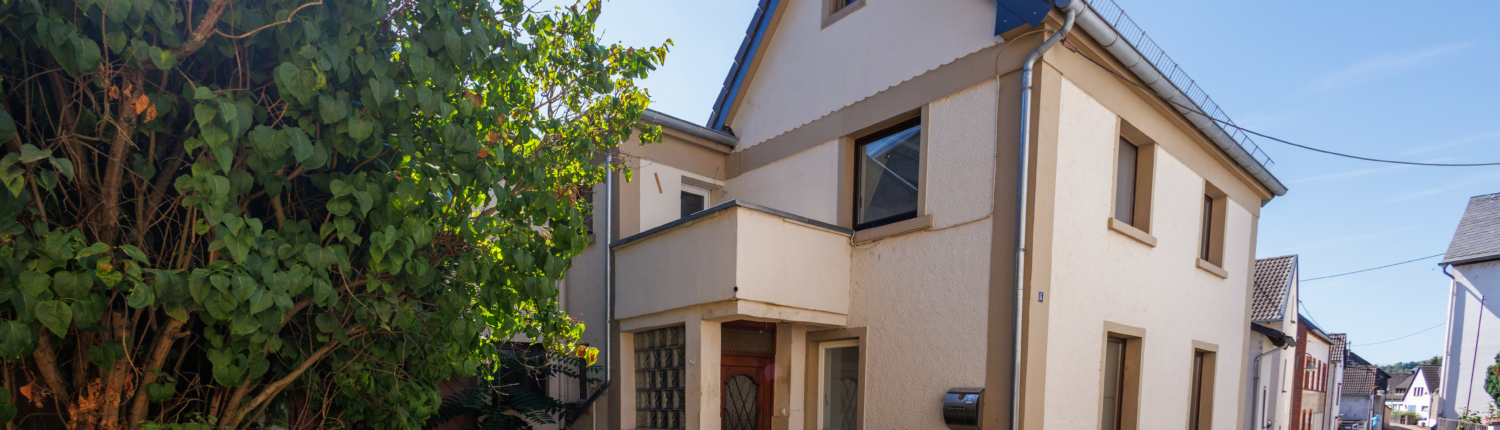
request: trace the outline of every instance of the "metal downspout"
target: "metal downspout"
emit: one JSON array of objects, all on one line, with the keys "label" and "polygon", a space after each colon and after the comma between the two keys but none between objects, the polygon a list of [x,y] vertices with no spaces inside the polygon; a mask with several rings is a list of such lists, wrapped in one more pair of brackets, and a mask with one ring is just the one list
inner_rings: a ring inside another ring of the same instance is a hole
[{"label": "metal downspout", "polygon": [[1027,217],[1028,207],[1029,147],[1031,143],[1031,117],[1033,81],[1033,67],[1042,55],[1070,32],[1074,25],[1078,11],[1084,7],[1082,3],[1068,0],[1059,0],[1057,6],[1066,12],[1065,21],[1062,28],[1047,39],[1027,57],[1023,65],[1021,101],[1021,116],[1018,166],[1017,215],[1014,272],[1015,303],[1014,316],[1014,336],[1011,390],[1010,430],[1019,430],[1019,418],[1021,391],[1021,361],[1022,357],[1023,309],[1027,299],[1025,292],[1025,270]]},{"label": "metal downspout", "polygon": [[604,359],[605,383],[601,388],[606,387],[610,384],[613,373],[613,360],[614,314],[614,305],[613,298],[614,294],[613,263],[614,257],[611,245],[613,240],[613,218],[615,214],[614,188],[615,184],[613,164],[615,158],[612,154],[606,156],[606,177],[604,229],[602,240],[596,242],[602,244],[605,255],[604,267],[605,275],[605,344]]}]

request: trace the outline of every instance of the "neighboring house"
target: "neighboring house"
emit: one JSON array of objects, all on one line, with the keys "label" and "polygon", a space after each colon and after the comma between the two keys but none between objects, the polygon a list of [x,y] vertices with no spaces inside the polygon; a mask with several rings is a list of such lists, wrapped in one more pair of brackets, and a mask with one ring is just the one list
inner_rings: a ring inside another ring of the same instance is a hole
[{"label": "neighboring house", "polygon": [[1429,418],[1434,401],[1434,393],[1440,386],[1440,376],[1441,366],[1435,365],[1420,365],[1415,368],[1408,379],[1402,381],[1399,389],[1403,394],[1387,399],[1386,403],[1394,410],[1415,413],[1423,422]]},{"label": "neighboring house", "polygon": [[1482,412],[1494,406],[1494,400],[1484,391],[1485,375],[1488,367],[1494,364],[1500,347],[1500,299],[1488,302],[1487,298],[1500,298],[1500,193],[1472,197],[1441,264],[1445,273],[1452,277],[1445,346],[1441,373],[1442,387],[1436,404],[1440,417],[1456,419],[1467,410]]},{"label": "neighboring house", "polygon": [[1314,324],[1304,316],[1299,316],[1296,352],[1297,366],[1293,370],[1299,377],[1293,382],[1292,399],[1294,417],[1288,430],[1330,430],[1339,424],[1339,385],[1342,375],[1343,355],[1343,334],[1330,335]]},{"label": "neighboring house", "polygon": [[[945,393],[982,388],[982,428],[1003,430],[1015,417],[1030,428],[1125,430],[1162,428],[1229,429],[1241,427],[1256,228],[1262,205],[1286,190],[1257,160],[1263,158],[1202,117],[1119,78],[1152,82],[1153,92],[1202,91],[1177,87],[1157,72],[1167,59],[1135,29],[1122,41],[1114,26],[1136,27],[1106,0],[1062,2],[1067,8],[1042,7],[1022,25],[1009,0],[999,2],[801,1],[763,0],[706,128],[650,111],[643,122],[665,126],[666,143],[623,147],[617,159],[632,166],[634,176],[596,188],[595,239],[566,275],[563,309],[587,325],[584,341],[603,350],[609,388],[590,387],[588,407],[572,428],[637,429],[944,429]],[[1023,59],[1071,22],[1068,44],[1050,45],[1026,82]],[[1207,97],[1172,95],[1175,103],[1208,103]],[[1141,61],[1136,45],[1151,50],[1154,63]],[[1030,86],[1030,106],[1022,107],[1022,90]]]},{"label": "neighboring house", "polygon": [[1247,430],[1285,430],[1289,428],[1292,406],[1292,369],[1295,364],[1296,351],[1292,349],[1297,343],[1296,337],[1289,334],[1298,333],[1296,305],[1298,298],[1298,257],[1293,255],[1255,260],[1254,289],[1252,293],[1251,329],[1259,335],[1253,336],[1246,354],[1250,374],[1247,386],[1246,400]]},{"label": "neighboring house", "polygon": [[1340,392],[1341,402],[1339,413],[1341,417],[1340,430],[1380,430],[1383,425],[1384,397],[1391,377],[1376,366],[1366,361],[1356,354],[1349,352],[1348,361],[1343,370],[1343,382]]}]

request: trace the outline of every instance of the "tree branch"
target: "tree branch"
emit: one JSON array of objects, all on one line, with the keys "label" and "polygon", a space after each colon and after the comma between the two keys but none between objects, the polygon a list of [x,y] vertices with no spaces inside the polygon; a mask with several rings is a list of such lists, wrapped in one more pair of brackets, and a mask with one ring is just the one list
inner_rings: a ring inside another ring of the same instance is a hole
[{"label": "tree branch", "polygon": [[146,393],[147,384],[154,384],[158,378],[155,370],[159,370],[164,364],[174,342],[190,334],[182,329],[185,323],[174,318],[168,318],[168,323],[162,330],[143,368],[143,372],[138,385],[138,389],[129,412],[127,425],[129,429],[137,429],[147,413],[149,399]]},{"label": "tree branch", "polygon": [[[211,35],[216,32],[215,27],[220,17],[228,8],[231,0],[215,0],[210,5],[203,18],[182,45],[171,52],[179,62],[191,55],[203,46]],[[147,62],[145,66],[150,67],[153,63]]]},{"label": "tree branch", "polygon": [[[220,429],[231,430],[235,429],[238,423],[245,418],[249,411],[257,410],[263,404],[277,395],[294,380],[330,353],[341,344],[337,341],[331,339],[320,348],[314,352],[300,365],[282,378],[266,386],[261,392],[240,408],[240,412],[234,416],[228,417],[220,423]],[[363,333],[363,329],[357,327],[349,330],[349,336],[353,337]]]},{"label": "tree branch", "polygon": [[239,39],[248,37],[262,30],[275,26],[290,23],[297,13],[304,8],[316,5],[322,5],[322,0],[311,3],[303,4],[292,11],[286,19],[268,24],[262,26],[244,34],[236,36],[226,34],[217,30],[214,30],[215,33],[230,39]]},{"label": "tree branch", "polygon": [[69,396],[69,390],[57,367],[56,358],[50,339],[49,329],[43,327],[38,330],[38,346],[33,352],[33,356],[43,381],[53,393],[62,409],[71,411],[71,400]]}]

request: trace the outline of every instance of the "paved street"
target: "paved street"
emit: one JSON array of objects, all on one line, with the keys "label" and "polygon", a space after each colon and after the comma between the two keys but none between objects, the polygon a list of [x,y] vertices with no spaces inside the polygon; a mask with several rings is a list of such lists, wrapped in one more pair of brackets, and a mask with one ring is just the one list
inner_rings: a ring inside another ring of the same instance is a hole
[{"label": "paved street", "polygon": [[1390,428],[1406,430],[1427,430],[1427,429],[1415,425],[1397,424],[1391,424],[1387,426]]}]

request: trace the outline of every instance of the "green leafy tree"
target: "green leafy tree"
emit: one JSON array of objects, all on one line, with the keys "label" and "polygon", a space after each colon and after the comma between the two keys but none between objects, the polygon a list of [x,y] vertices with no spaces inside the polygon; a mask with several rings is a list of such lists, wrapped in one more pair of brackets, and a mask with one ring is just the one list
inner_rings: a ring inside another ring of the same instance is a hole
[{"label": "green leafy tree", "polygon": [[1484,385],[1486,393],[1490,395],[1496,404],[1500,404],[1500,353],[1495,356],[1496,363],[1487,368],[1485,383]]},{"label": "green leafy tree", "polygon": [[604,178],[603,156],[637,132],[646,143],[659,139],[660,129],[635,127],[649,99],[634,83],[665,59],[666,45],[642,49],[600,43],[594,36],[599,0],[539,11],[518,0],[243,0],[0,0],[0,290],[0,356],[6,388],[0,418],[52,420],[73,429],[200,428],[245,429],[256,423],[277,423],[287,428],[417,428],[442,405],[436,384],[455,376],[491,375],[501,363],[501,340],[526,335],[558,353],[595,354],[574,345],[583,326],[557,310],[555,283],[586,243],[584,191]]}]

